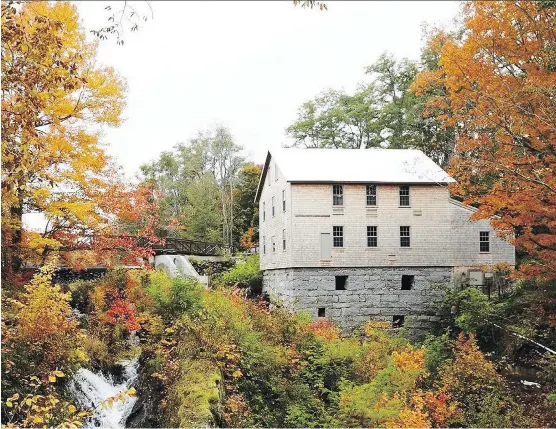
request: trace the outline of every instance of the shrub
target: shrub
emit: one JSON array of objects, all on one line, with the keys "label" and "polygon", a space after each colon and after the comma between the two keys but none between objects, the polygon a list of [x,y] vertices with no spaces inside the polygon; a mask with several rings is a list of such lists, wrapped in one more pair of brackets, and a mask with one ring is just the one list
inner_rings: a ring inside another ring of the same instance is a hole
[{"label": "shrub", "polygon": [[462,290],[448,290],[444,299],[443,306],[447,312],[451,314],[451,325],[466,333],[473,332],[486,325],[486,320],[493,311],[492,304],[487,296],[479,290],[473,287],[469,287]]},{"label": "shrub", "polygon": [[146,290],[153,300],[155,309],[155,313],[166,319],[173,319],[186,312],[194,312],[201,308],[202,293],[203,287],[197,280],[192,277],[183,277],[171,278],[161,271],[153,271],[149,274],[148,285]]},{"label": "shrub", "polygon": [[262,290],[262,271],[260,270],[259,259],[259,255],[251,255],[240,259],[232,269],[215,279],[215,284],[221,286],[232,287],[247,288],[254,294],[259,294]]}]

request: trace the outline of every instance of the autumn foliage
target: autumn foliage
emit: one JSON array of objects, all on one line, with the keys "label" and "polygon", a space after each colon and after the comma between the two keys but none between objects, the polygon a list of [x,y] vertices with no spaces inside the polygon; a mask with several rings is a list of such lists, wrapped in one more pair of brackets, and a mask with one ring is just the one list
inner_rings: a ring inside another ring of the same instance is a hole
[{"label": "autumn foliage", "polygon": [[[101,126],[119,126],[125,102],[125,81],[110,68],[95,64],[96,44],[87,42],[85,33],[79,25],[76,7],[68,2],[26,2],[19,7],[9,2],[2,2],[2,245],[3,277],[19,268],[22,261],[43,263],[51,251],[60,252],[66,263],[75,266],[104,262],[115,255],[109,250],[124,248],[129,251],[138,244],[127,237],[121,225],[130,221],[143,224],[133,232],[145,235],[148,241],[153,239],[154,218],[148,214],[153,203],[149,188],[137,189],[123,185],[123,181],[101,142]],[[47,223],[42,232],[23,231],[22,215],[33,212],[43,214]],[[86,249],[89,253],[71,254]]]},{"label": "autumn foliage", "polygon": [[462,36],[439,32],[430,39],[429,47],[439,55],[439,69],[421,72],[412,86],[418,95],[434,92],[434,88],[445,88],[443,95],[432,96],[428,104],[429,112],[435,112],[447,127],[454,126],[458,129],[456,153],[451,162],[450,171],[458,182],[452,190],[464,199],[465,203],[477,205],[478,210],[472,217],[476,219],[491,218],[491,223],[501,236],[510,240],[520,249],[526,251],[530,258],[520,269],[523,275],[553,278],[556,274],[556,180],[555,171],[556,111],[554,101],[556,79],[554,55],[556,10],[550,2],[523,1],[478,1],[464,3],[464,31]]}]

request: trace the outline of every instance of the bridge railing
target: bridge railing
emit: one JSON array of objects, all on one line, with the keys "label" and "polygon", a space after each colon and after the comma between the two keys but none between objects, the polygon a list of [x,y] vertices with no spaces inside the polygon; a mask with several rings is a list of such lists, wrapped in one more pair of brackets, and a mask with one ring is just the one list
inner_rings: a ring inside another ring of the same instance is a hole
[{"label": "bridge railing", "polygon": [[230,247],[221,243],[215,243],[192,240],[180,238],[175,238],[167,237],[165,241],[164,245],[153,245],[153,250],[157,253],[167,253],[184,254],[204,256],[216,256],[231,253]]}]

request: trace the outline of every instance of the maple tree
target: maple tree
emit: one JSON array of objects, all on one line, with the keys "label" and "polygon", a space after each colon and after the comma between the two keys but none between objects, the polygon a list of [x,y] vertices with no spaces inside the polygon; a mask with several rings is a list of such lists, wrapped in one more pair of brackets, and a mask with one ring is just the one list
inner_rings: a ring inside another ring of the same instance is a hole
[{"label": "maple tree", "polygon": [[[90,250],[96,246],[101,251],[126,243],[106,243],[107,237],[117,235],[114,226],[119,215],[126,214],[130,217],[129,203],[145,201],[145,190],[134,190],[124,186],[116,168],[106,153],[100,141],[101,126],[119,126],[125,102],[126,83],[110,67],[100,67],[95,64],[96,44],[87,42],[84,32],[79,25],[76,7],[66,2],[31,2],[19,6],[2,2],[2,169],[2,253],[3,275],[19,267],[22,256],[28,259],[39,256],[42,263],[51,250],[71,250],[87,245]],[[25,233],[22,224],[23,214],[33,212],[42,213],[46,219],[47,225],[42,233]],[[68,254],[67,263],[79,259]]]},{"label": "maple tree", "polygon": [[491,218],[491,223],[501,236],[512,241],[517,247],[527,252],[529,258],[520,268],[522,275],[552,278],[556,275],[556,180],[555,172],[556,154],[556,108],[554,101],[556,82],[554,51],[556,36],[554,25],[556,9],[550,3],[511,1],[478,1],[466,3],[463,7],[464,17],[464,30],[462,38],[443,32],[436,33],[429,42],[430,48],[439,55],[439,69],[420,72],[413,84],[413,89],[418,95],[439,87],[445,88],[445,93],[434,96],[428,101],[428,109],[435,110],[445,126],[458,126],[456,154],[451,161],[450,173],[458,180],[452,191],[463,198],[465,203],[479,206],[472,219]]}]

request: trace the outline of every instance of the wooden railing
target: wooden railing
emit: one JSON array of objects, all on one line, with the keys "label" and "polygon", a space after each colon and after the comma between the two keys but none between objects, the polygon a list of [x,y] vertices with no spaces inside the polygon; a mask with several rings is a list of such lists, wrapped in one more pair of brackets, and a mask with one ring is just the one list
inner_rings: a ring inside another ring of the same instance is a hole
[{"label": "wooden railing", "polygon": [[205,256],[216,256],[230,253],[230,249],[229,246],[219,243],[214,243],[178,238],[173,238],[167,237],[163,245],[156,244],[152,246],[153,250],[158,254],[162,253],[183,254]]}]

